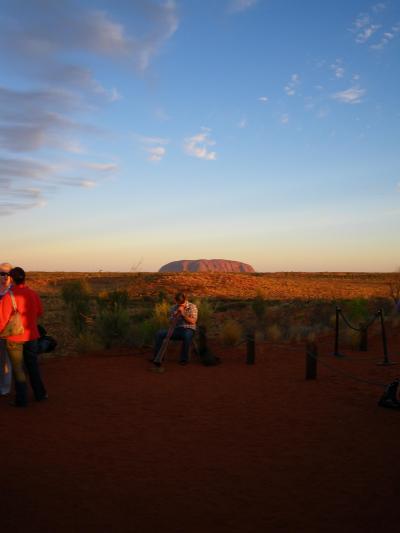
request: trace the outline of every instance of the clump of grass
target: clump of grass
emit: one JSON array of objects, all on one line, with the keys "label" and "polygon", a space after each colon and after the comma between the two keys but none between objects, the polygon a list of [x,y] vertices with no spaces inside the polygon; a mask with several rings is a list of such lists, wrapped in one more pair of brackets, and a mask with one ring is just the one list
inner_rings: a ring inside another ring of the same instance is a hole
[{"label": "clump of grass", "polygon": [[92,331],[84,331],[78,335],[77,340],[77,348],[79,352],[88,353],[100,350],[102,346],[96,334]]},{"label": "clump of grass", "polygon": [[282,329],[276,324],[272,324],[266,328],[266,333],[267,339],[273,342],[277,342],[281,340],[283,336],[283,334]]},{"label": "clump of grass", "polygon": [[90,321],[90,309],[91,295],[89,286],[87,282],[83,280],[71,280],[64,284],[61,289],[61,296],[68,310],[69,319],[74,332],[77,336],[86,330]]},{"label": "clump of grass", "polygon": [[170,311],[171,307],[169,303],[164,299],[163,301],[156,303],[154,308],[153,315],[153,319],[155,326],[159,328],[168,327],[170,318]]},{"label": "clump of grass", "polygon": [[220,338],[222,343],[226,346],[232,346],[240,342],[243,333],[243,329],[240,323],[232,319],[225,322],[222,326],[220,333]]},{"label": "clump of grass", "polygon": [[193,303],[197,306],[198,312],[198,325],[205,327],[208,331],[212,324],[213,318],[215,311],[215,306],[207,299],[195,299]]},{"label": "clump of grass", "polygon": [[105,347],[109,348],[115,345],[119,346],[126,345],[131,339],[132,334],[131,327],[131,322],[128,310],[129,298],[127,291],[123,290],[114,290],[116,291],[101,292],[97,298],[98,314],[95,322],[94,329],[95,333]]}]

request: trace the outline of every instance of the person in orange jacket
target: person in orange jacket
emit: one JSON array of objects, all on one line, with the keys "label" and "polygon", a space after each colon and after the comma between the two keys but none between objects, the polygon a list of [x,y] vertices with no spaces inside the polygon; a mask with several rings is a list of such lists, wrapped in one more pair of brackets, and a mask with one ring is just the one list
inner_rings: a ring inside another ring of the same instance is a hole
[{"label": "person in orange jacket", "polygon": [[[12,376],[11,363],[6,348],[6,340],[0,338],[0,396],[9,394],[12,382]],[[9,272],[13,268],[11,264],[6,262],[0,263],[0,301],[11,288],[11,280]]]},{"label": "person in orange jacket", "polygon": [[17,308],[21,316],[24,329],[22,334],[7,337],[6,342],[7,350],[10,357],[13,369],[16,395],[13,404],[17,407],[27,407],[27,383],[25,369],[28,375],[35,399],[39,401],[46,400],[48,396],[41,377],[38,361],[38,343],[39,333],[37,325],[37,319],[43,312],[42,303],[37,293],[25,285],[25,271],[20,267],[16,267],[10,270],[10,275],[13,282],[13,288],[0,300],[0,332],[5,328],[13,312],[13,305],[11,294],[14,296]]}]

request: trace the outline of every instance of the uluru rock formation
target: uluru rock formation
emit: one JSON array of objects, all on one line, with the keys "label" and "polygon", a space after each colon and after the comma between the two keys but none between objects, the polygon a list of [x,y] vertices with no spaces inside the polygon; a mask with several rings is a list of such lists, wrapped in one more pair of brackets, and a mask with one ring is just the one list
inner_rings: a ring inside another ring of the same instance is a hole
[{"label": "uluru rock formation", "polygon": [[191,272],[255,272],[254,268],[250,265],[239,261],[226,260],[222,259],[199,259],[197,260],[180,260],[171,262],[163,266],[159,270],[159,272],[182,272],[186,271]]}]

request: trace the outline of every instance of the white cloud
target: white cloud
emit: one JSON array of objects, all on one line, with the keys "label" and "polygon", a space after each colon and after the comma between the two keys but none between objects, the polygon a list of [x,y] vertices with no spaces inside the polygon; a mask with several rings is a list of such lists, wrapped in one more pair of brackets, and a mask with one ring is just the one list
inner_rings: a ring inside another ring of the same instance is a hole
[{"label": "white cloud", "polygon": [[161,160],[165,156],[166,152],[166,151],[165,147],[161,146],[157,146],[153,147],[150,147],[146,148],[146,152],[147,151],[149,155],[148,160],[151,161],[155,161],[157,162]]},{"label": "white cloud", "polygon": [[366,92],[366,90],[358,87],[352,87],[346,90],[340,91],[332,95],[332,98],[346,104],[357,104],[361,103],[362,99]]},{"label": "white cloud", "polygon": [[290,80],[284,88],[284,90],[288,96],[294,96],[296,92],[297,87],[300,83],[300,79],[299,75],[295,73],[294,75],[293,73]]},{"label": "white cloud", "polygon": [[258,0],[230,0],[230,3],[228,7],[228,11],[232,13],[236,13],[244,11],[252,7],[258,3]]},{"label": "white cloud", "polygon": [[366,43],[379,28],[381,28],[381,25],[373,24],[372,24],[367,27],[363,28],[362,29],[362,30],[358,32],[355,39],[357,43],[362,44]]},{"label": "white cloud", "polygon": [[248,123],[247,119],[248,118],[244,117],[239,121],[238,126],[238,128],[243,129],[247,127]]},{"label": "white cloud", "polygon": [[389,42],[395,38],[400,31],[400,25],[394,25],[396,26],[392,26],[391,30],[389,31],[384,32],[379,42],[370,45],[370,48],[376,50],[380,50],[384,49]]},{"label": "white cloud", "polygon": [[269,99],[267,96],[260,96],[258,99],[259,101],[263,103],[267,103]]},{"label": "white cloud", "polygon": [[160,137],[142,136],[144,135],[134,134],[134,138],[141,144],[144,150],[149,154],[148,159],[150,161],[154,161],[156,162],[161,161],[166,154],[166,150],[165,145],[169,144],[169,140],[165,138]]},{"label": "white cloud", "polygon": [[330,66],[334,73],[336,78],[340,78],[339,79],[344,77],[345,70],[342,64],[342,60],[340,59],[336,59],[336,61],[332,64]]},{"label": "white cloud", "polygon": [[185,139],[184,145],[184,149],[187,154],[194,157],[201,159],[208,160],[217,160],[217,155],[215,151],[209,151],[208,147],[213,146],[216,144],[210,137],[211,130],[208,128],[202,128],[202,132],[195,135],[191,137]]},{"label": "white cloud", "polygon": [[285,114],[282,114],[280,118],[280,122],[283,124],[288,124],[289,122],[289,116],[286,112]]}]

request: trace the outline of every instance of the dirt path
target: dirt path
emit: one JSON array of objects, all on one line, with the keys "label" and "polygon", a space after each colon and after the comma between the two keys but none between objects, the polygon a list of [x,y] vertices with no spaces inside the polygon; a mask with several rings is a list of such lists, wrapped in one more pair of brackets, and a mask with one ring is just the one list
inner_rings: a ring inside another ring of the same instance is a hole
[{"label": "dirt path", "polygon": [[[181,368],[171,359],[164,375],[149,372],[145,356],[95,356],[54,358],[43,361],[43,371],[50,396],[48,403],[32,404],[25,410],[12,409],[5,398],[0,399],[2,465],[1,532],[61,533],[80,532],[246,533],[271,532],[375,532],[398,523],[400,412],[377,408],[377,401],[383,391],[379,387],[348,379],[321,365],[317,381],[304,381],[304,353],[302,348],[271,350],[268,346],[258,351],[256,366],[245,366],[243,347],[222,353],[223,365],[208,369],[196,363]],[[328,360],[333,366],[362,378],[387,383],[400,374],[400,366],[381,367],[374,363],[381,358],[380,346],[373,346],[368,354],[373,360],[360,362]],[[391,339],[391,355],[400,362],[400,338]],[[327,355],[330,349],[328,344],[322,351]]]}]

